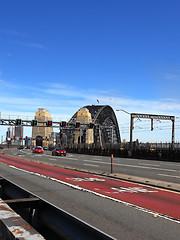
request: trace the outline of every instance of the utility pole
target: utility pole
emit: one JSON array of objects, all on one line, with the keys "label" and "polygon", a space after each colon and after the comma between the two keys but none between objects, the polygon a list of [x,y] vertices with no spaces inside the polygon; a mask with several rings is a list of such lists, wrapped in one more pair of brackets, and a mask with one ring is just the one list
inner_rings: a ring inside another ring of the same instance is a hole
[{"label": "utility pole", "polygon": [[130,122],[131,120],[130,125],[130,146],[131,152],[132,154],[133,146],[133,127],[134,129],[133,122],[134,118],[132,114],[131,115],[131,119]]},{"label": "utility pole", "polygon": [[172,123],[172,149],[174,149],[174,132],[175,122],[175,118],[173,118],[171,119]]}]

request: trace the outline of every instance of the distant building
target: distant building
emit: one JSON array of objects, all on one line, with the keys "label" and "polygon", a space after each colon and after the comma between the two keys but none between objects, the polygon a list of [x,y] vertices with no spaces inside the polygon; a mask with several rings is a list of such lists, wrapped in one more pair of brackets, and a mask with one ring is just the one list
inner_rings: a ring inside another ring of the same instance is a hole
[{"label": "distant building", "polygon": [[7,140],[9,145],[10,144],[12,143],[11,139],[13,138],[14,134],[14,130],[13,126],[9,126],[11,127],[8,127],[8,131],[6,133],[6,142]]},{"label": "distant building", "polygon": [[[48,110],[47,110],[43,108],[38,108],[38,110],[35,114],[35,118],[38,122],[38,125],[32,127],[32,137],[34,140],[32,141],[32,145],[39,145],[46,146],[53,145],[53,137],[54,139],[53,132],[53,127],[47,127],[46,124],[47,121],[52,121],[51,115]],[[41,122],[45,122],[46,123],[41,123]]]},{"label": "distant building", "polygon": [[12,138],[14,135],[14,128],[15,127],[11,126],[9,128],[8,126],[8,131],[6,133],[6,138]]},{"label": "distant building", "polygon": [[15,126],[15,137],[18,138],[21,136],[23,137],[23,126]]}]

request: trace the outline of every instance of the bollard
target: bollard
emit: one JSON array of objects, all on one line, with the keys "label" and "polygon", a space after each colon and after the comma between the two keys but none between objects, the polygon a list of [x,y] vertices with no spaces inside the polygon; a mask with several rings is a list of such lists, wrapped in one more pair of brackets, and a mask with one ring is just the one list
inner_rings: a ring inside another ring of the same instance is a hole
[{"label": "bollard", "polygon": [[111,173],[113,173],[113,154],[111,154]]}]

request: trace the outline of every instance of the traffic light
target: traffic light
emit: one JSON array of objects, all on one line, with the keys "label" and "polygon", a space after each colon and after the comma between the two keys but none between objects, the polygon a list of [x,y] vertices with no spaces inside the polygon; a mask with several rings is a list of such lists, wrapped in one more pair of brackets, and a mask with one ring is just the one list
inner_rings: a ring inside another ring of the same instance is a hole
[{"label": "traffic light", "polygon": [[78,128],[80,127],[80,122],[76,122],[75,127]]},{"label": "traffic light", "polygon": [[37,126],[37,120],[32,120],[31,122],[31,126]]},{"label": "traffic light", "polygon": [[16,119],[15,124],[16,125],[21,125],[22,120],[20,119]]},{"label": "traffic light", "polygon": [[19,139],[22,140],[22,136],[20,136]]},{"label": "traffic light", "polygon": [[28,136],[26,136],[25,139],[28,139]]},{"label": "traffic light", "polygon": [[47,126],[50,127],[52,127],[52,121],[50,120],[47,121]]},{"label": "traffic light", "polygon": [[90,129],[94,128],[94,123],[89,123],[89,127]]},{"label": "traffic light", "polygon": [[62,121],[61,123],[61,127],[66,127],[66,121]]}]

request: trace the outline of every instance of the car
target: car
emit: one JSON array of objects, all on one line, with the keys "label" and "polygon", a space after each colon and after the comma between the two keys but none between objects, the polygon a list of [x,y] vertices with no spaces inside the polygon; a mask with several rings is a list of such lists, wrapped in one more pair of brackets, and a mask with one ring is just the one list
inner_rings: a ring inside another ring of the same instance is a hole
[{"label": "car", "polygon": [[66,152],[65,149],[57,148],[53,150],[52,151],[52,155],[55,156],[55,155],[58,156],[58,155],[61,156],[63,155],[66,156]]},{"label": "car", "polygon": [[44,150],[48,150],[48,147],[44,146],[43,149]]},{"label": "car", "polygon": [[24,149],[23,145],[21,145],[16,148],[18,149]]},{"label": "car", "polygon": [[41,153],[42,154],[44,152],[42,147],[40,146],[35,147],[32,151],[34,153]]}]

